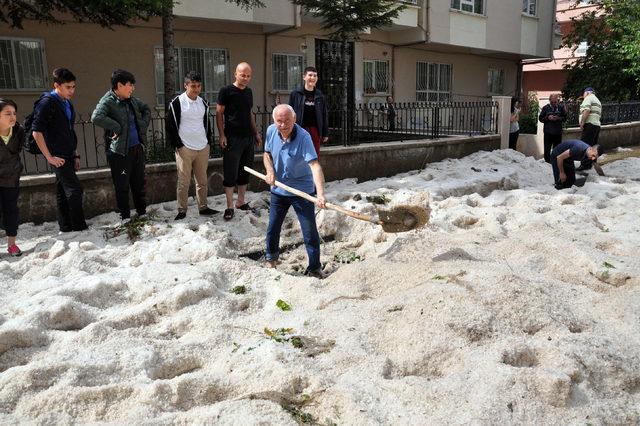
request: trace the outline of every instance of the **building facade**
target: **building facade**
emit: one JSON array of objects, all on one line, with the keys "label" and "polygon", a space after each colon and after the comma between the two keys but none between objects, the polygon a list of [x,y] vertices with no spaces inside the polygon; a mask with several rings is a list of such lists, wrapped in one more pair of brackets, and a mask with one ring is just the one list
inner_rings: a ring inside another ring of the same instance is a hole
[{"label": "building facade", "polygon": [[[526,99],[530,93],[536,93],[539,99],[548,98],[551,93],[561,93],[566,81],[567,71],[564,69],[565,65],[574,63],[576,59],[586,54],[587,46],[586,41],[577,46],[563,46],[553,50],[553,56],[547,61],[533,61],[523,66],[523,93]],[[556,17],[557,23],[556,30],[562,35],[568,35],[572,30],[572,19],[579,17],[583,13],[595,10],[594,0],[582,0],[578,2],[574,0],[557,0],[557,8]]]},{"label": "building facade", "polygon": [[[204,77],[204,95],[214,103],[221,87],[232,82],[235,65],[243,60],[249,62],[253,69],[252,87],[255,105],[273,105],[278,97],[285,103],[291,90],[300,82],[304,66],[313,65],[319,69],[319,84],[333,102],[342,94],[341,62],[348,61],[349,99],[356,103],[379,102],[391,94],[397,102],[482,100],[494,95],[516,95],[519,88],[519,67],[522,60],[552,57],[555,0],[412,0],[389,28],[372,30],[350,45],[345,58],[340,48],[321,27],[321,23],[287,0],[266,0],[267,7],[247,11],[222,0],[184,0],[175,6],[175,43],[178,54],[178,88],[182,87],[181,78],[189,70],[200,71]],[[27,115],[39,93],[50,88],[50,74],[54,68],[63,66],[72,70],[78,78],[75,102],[78,113],[87,118],[98,100],[109,88],[110,73],[117,68],[127,69],[137,75],[136,95],[158,110],[163,109],[163,61],[161,20],[156,19],[110,30],[94,25],[66,21],[64,26],[25,22],[23,30],[0,26],[0,93],[16,100],[20,106],[19,116]]]}]

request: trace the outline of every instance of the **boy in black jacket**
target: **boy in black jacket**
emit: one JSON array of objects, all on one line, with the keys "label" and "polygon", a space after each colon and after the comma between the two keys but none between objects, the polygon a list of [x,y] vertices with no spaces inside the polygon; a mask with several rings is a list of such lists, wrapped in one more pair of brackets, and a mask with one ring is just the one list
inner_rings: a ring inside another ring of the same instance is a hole
[{"label": "boy in black jacket", "polygon": [[316,86],[318,78],[317,71],[315,67],[310,66],[305,68],[303,76],[304,85],[297,88],[290,94],[289,100],[289,104],[295,111],[297,124],[304,128],[311,136],[316,153],[319,159],[320,151],[320,144],[325,143],[328,139],[328,114],[326,100],[322,92]]},{"label": "boy in black jacket", "polygon": [[57,68],[53,72],[54,89],[48,93],[43,93],[33,112],[32,134],[38,146],[48,163],[52,165],[56,178],[58,220],[60,232],[81,231],[87,229],[82,202],[83,190],[80,182],[76,174],[80,167],[80,157],[77,151],[77,139],[74,128],[75,113],[71,100],[75,92],[76,78],[72,72],[64,68]]}]

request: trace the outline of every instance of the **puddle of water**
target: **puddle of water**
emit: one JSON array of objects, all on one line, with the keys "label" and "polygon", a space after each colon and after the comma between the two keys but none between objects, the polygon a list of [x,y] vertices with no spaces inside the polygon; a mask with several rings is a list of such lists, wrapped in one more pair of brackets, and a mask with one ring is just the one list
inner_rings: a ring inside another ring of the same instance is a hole
[{"label": "puddle of water", "polygon": [[606,152],[606,157],[601,161],[597,162],[602,165],[621,160],[626,158],[635,157],[640,157],[640,146],[632,146],[630,147],[624,147],[631,149],[629,150],[619,151],[615,150]]}]

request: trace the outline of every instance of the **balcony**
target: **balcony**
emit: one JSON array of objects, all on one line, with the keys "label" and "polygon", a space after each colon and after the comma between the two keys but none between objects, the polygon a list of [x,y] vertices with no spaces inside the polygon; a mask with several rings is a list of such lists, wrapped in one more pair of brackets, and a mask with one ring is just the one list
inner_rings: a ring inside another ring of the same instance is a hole
[{"label": "balcony", "polygon": [[217,2],[212,2],[209,0],[189,0],[187,1],[177,2],[174,7],[175,16],[190,18],[208,19],[259,25],[263,25],[273,27],[284,27],[296,25],[296,8],[292,3],[287,0],[265,0],[266,7],[262,8],[254,8],[246,11],[235,4],[221,1]]}]

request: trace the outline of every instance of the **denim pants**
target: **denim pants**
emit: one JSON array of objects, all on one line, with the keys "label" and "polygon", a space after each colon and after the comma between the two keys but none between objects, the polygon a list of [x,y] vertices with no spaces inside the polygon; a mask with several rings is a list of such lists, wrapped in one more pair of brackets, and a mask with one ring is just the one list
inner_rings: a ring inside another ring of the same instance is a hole
[{"label": "denim pants", "polygon": [[570,188],[574,184],[576,179],[575,172],[574,160],[570,157],[564,160],[563,165],[564,170],[566,177],[565,183],[560,183],[560,174],[559,169],[557,163],[557,157],[552,155],[551,158],[551,163],[554,177],[554,181],[557,189]]},{"label": "denim pants", "polygon": [[266,258],[269,262],[279,259],[279,245],[281,228],[290,206],[293,206],[300,224],[303,236],[305,246],[309,260],[308,271],[316,271],[321,269],[320,258],[320,240],[315,221],[315,204],[297,196],[283,196],[271,193],[271,201],[269,218],[269,222],[266,239]]}]

